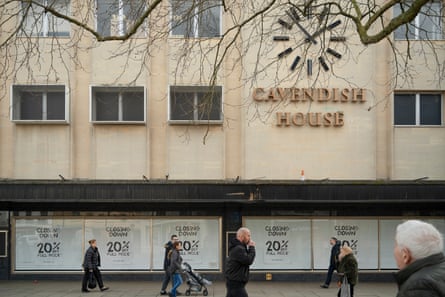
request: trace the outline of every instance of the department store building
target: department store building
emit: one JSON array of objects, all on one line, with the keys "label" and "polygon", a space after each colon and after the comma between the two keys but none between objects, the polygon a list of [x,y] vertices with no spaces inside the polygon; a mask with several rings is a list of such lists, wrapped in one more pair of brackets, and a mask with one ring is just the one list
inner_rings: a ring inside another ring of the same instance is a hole
[{"label": "department store building", "polygon": [[[262,21],[269,34],[259,34],[259,26],[246,25],[222,61],[218,73],[213,77],[214,58],[228,43],[221,34],[235,22],[219,5],[198,13],[184,25],[180,22],[185,3],[174,0],[163,17],[166,24],[175,24],[169,36],[155,36],[155,25],[148,21],[128,43],[118,41],[96,42],[90,34],[81,35],[78,27],[54,18],[50,13],[36,9],[34,23],[25,21],[23,30],[40,45],[39,56],[31,56],[29,67],[21,67],[2,84],[0,103],[0,279],[79,278],[83,256],[90,238],[97,239],[105,277],[161,279],[164,245],[174,233],[183,241],[183,258],[196,270],[204,273],[211,279],[221,279],[229,240],[240,226],[248,226],[257,245],[257,255],[252,268],[252,279],[321,281],[327,271],[330,250],[329,239],[332,235],[352,247],[358,260],[361,280],[388,280],[397,268],[393,256],[393,240],[397,223],[414,218],[429,221],[445,234],[445,177],[444,74],[431,69],[445,61],[443,15],[428,23],[435,35],[427,42],[419,31],[410,31],[409,41],[403,40],[407,28],[401,28],[388,37],[391,41],[363,47],[349,22],[334,17],[325,24],[332,26],[312,38],[320,42],[312,43],[292,22],[292,13],[272,14]],[[113,16],[105,15],[113,1],[98,0],[95,17],[91,22],[103,36],[122,35],[128,10],[116,8]],[[396,56],[407,55],[408,48],[414,58],[410,60],[409,75],[397,67]],[[75,1],[64,0],[59,3],[61,10],[74,11]],[[29,52],[24,43],[15,47],[16,57]],[[442,2],[434,0],[429,8],[443,13]],[[305,27],[308,32],[317,32],[307,15]],[[329,38],[330,42],[323,48],[321,38]],[[190,55],[183,60],[185,47]],[[438,46],[435,53],[428,43]]]}]

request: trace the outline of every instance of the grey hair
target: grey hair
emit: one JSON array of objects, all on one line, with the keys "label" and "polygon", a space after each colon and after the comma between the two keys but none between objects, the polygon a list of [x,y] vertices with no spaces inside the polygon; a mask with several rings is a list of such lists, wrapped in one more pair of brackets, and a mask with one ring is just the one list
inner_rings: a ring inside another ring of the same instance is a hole
[{"label": "grey hair", "polygon": [[415,260],[424,258],[443,251],[443,236],[433,225],[419,220],[409,220],[403,223],[402,223],[397,226],[395,239],[396,243],[400,249],[407,248],[411,253],[411,255]]},{"label": "grey hair", "polygon": [[237,233],[237,237],[239,237],[251,231],[249,229],[245,227],[242,227],[238,229]]}]

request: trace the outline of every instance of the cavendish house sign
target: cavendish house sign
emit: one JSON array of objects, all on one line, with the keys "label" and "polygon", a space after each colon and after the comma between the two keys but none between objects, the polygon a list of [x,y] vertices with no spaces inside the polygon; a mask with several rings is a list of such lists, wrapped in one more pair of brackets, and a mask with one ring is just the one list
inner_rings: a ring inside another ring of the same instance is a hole
[{"label": "cavendish house sign", "polygon": [[[366,101],[366,89],[356,88],[282,88],[276,87],[267,89],[263,88],[254,88],[252,96],[253,100],[258,103],[274,103],[287,102],[299,104],[309,103],[330,104],[343,104],[347,103],[362,104]],[[276,114],[276,126],[283,127],[295,126],[298,127],[306,126],[317,127],[342,127],[344,124],[344,111],[328,112],[298,112],[294,113],[277,111]]]}]

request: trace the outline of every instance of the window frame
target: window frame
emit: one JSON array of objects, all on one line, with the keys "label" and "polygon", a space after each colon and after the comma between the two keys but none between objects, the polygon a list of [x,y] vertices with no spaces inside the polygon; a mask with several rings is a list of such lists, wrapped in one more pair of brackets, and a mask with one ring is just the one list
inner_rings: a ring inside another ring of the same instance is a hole
[{"label": "window frame", "polygon": [[[393,126],[396,127],[444,127],[444,92],[394,92],[393,99]],[[396,118],[396,108],[395,103],[396,95],[414,95],[415,99],[415,104],[414,108],[415,112],[415,124],[395,124]],[[440,95],[440,124],[421,124],[421,103],[422,95]]]},{"label": "window frame", "polygon": [[[32,14],[33,10],[31,8],[30,15],[26,17],[31,19],[32,24],[28,27],[26,20],[22,30],[28,34],[33,37],[56,38],[67,38],[71,36],[71,24],[70,22],[54,16],[49,12],[45,12],[41,6],[35,6],[42,10],[42,15],[37,18],[35,14]],[[54,20],[60,20],[61,22],[65,22],[67,26],[67,31],[60,30],[56,31],[51,31],[50,23],[54,25]],[[71,12],[71,0],[66,0],[68,5],[67,8],[66,15],[70,16]],[[44,3],[41,5],[48,6],[50,1],[51,0],[40,0]],[[41,25],[41,30],[34,31],[37,25]],[[41,22],[37,23],[36,22],[37,19],[41,20]],[[53,20],[51,23],[51,17]]]},{"label": "window frame", "polygon": [[[168,120],[169,124],[174,125],[219,125],[223,124],[224,117],[223,116],[224,112],[223,111],[224,93],[222,85],[216,85],[212,87],[218,88],[220,92],[219,113],[219,120],[211,120],[207,119],[199,120],[199,111],[197,107],[198,106],[200,96],[197,95],[200,93],[205,94],[207,89],[213,86],[189,85],[170,85],[168,89]],[[178,120],[172,119],[172,91],[174,87],[179,89],[183,88],[185,89],[184,93],[193,93],[193,105],[194,103],[193,112],[193,119],[185,120]],[[194,91],[190,91],[190,89],[197,89]]]},{"label": "window frame", "polygon": [[[423,37],[419,28],[422,26],[421,21],[421,17],[425,18],[425,10],[423,6],[419,13],[411,23],[405,24],[396,29],[393,34],[394,40],[398,40],[400,41],[407,40],[414,41],[437,40],[445,40],[445,29],[443,20],[445,19],[444,9],[445,9],[444,2],[441,0],[432,0],[426,4],[439,5],[439,14],[441,11],[444,15],[437,16],[438,24],[434,23],[434,24],[439,26],[438,31],[434,31],[430,32],[432,36],[427,38]],[[396,13],[396,7],[399,12],[399,6],[396,6],[393,9],[393,17],[399,16]],[[408,36],[406,37],[406,30],[410,30]],[[433,19],[430,16],[430,20],[436,19],[436,15]],[[399,35],[403,35],[403,38],[398,38]],[[410,29],[414,29],[412,33]],[[428,10],[432,8],[429,6]],[[404,32],[405,34],[400,34]]]},{"label": "window frame", "polygon": [[[187,36],[187,32],[183,32],[186,34],[174,34],[174,25],[173,27],[174,22],[175,12],[173,8],[173,2],[179,0],[170,0],[170,20],[169,24],[170,28],[170,37],[183,38],[205,39],[220,38],[222,34],[223,18],[223,13],[222,6],[218,5],[219,9],[218,14],[218,34],[214,36],[200,36],[199,29],[200,14],[199,13],[199,4],[194,9],[192,26],[193,30],[191,36]],[[221,1],[213,0],[215,4]],[[182,22],[186,22],[185,20]],[[197,1],[203,1],[199,0]]]},{"label": "window frame", "polygon": [[[142,125],[146,125],[147,113],[147,92],[145,86],[120,86],[98,85],[90,85],[90,114],[89,119],[91,123],[96,124],[105,124]],[[115,89],[116,90],[120,90],[118,93],[118,120],[97,120],[97,111],[95,93],[96,90],[100,90],[111,93],[117,93],[111,91]],[[124,116],[123,111],[124,107],[122,94],[126,91],[133,89],[136,91],[141,89],[143,94],[143,120],[123,120]]]},{"label": "window frame", "polygon": [[[11,86],[10,95],[11,93],[10,104],[10,121],[19,124],[69,124],[69,88],[65,85],[36,85],[16,84]],[[20,105],[22,98],[18,96],[17,91],[26,91],[28,92],[33,91],[37,93],[42,93],[42,109],[41,113],[42,119],[22,119],[20,115],[21,113],[21,105]],[[64,99],[64,119],[48,119],[48,93],[58,91],[59,87],[61,90],[63,87]]]},{"label": "window frame", "polygon": [[[100,0],[95,0],[95,19],[96,31],[103,36],[123,36],[127,33],[128,27],[125,29],[126,25],[125,22],[127,18],[125,14],[125,7],[124,2],[135,3],[131,0],[113,0],[118,2],[118,10],[116,26],[117,28],[117,32],[113,32],[113,24],[114,20],[111,18],[115,15],[109,15],[109,19],[107,19],[110,27],[110,33],[105,35],[105,32],[100,32],[99,11],[99,4],[98,4]],[[146,20],[144,20],[144,24],[139,27],[137,32],[132,36],[135,38],[144,38],[148,35],[147,32],[147,28],[148,28]],[[141,29],[142,27],[142,32],[138,33]],[[110,1],[112,0],[107,0]],[[144,9],[145,11],[145,6]]]}]

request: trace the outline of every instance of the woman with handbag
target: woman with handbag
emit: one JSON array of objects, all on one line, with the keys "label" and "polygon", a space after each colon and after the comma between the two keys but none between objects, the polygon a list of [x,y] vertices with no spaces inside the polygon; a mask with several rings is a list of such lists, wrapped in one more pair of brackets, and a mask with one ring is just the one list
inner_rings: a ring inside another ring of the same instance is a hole
[{"label": "woman with handbag", "polygon": [[81,291],[85,293],[89,292],[87,286],[92,289],[96,287],[95,282],[96,279],[99,286],[101,292],[110,289],[104,286],[99,268],[100,266],[100,255],[98,249],[97,244],[95,239],[91,239],[89,242],[90,246],[87,250],[85,254],[83,265],[84,270],[84,274],[82,282],[82,287]]},{"label": "woman with handbag", "polygon": [[343,246],[340,251],[339,258],[338,272],[341,277],[341,283],[340,288],[338,292],[338,297],[354,297],[354,287],[358,282],[358,264],[352,250],[349,246]]}]

